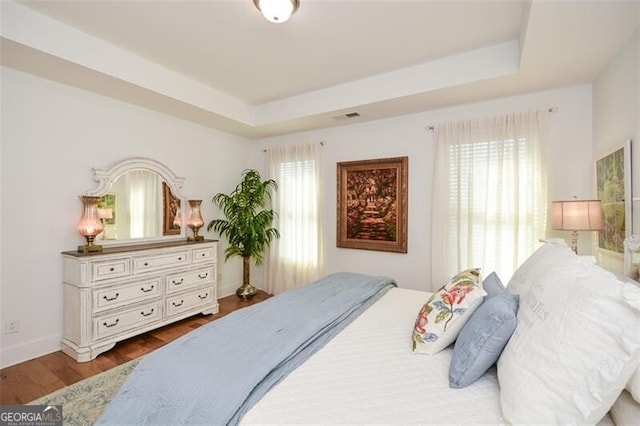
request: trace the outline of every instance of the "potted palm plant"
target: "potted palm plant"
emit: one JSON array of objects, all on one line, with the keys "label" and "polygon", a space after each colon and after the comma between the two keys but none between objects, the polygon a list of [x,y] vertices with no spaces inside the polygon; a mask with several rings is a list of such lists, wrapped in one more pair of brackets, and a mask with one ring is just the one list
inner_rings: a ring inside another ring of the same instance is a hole
[{"label": "potted palm plant", "polygon": [[278,189],[275,181],[271,179],[263,181],[258,171],[250,169],[242,172],[243,179],[230,194],[219,193],[214,196],[212,201],[220,208],[226,219],[215,219],[209,222],[207,229],[227,238],[229,244],[225,251],[225,261],[233,256],[239,256],[243,258],[243,285],[236,290],[236,296],[245,299],[249,299],[257,293],[257,289],[250,282],[250,260],[253,256],[256,265],[262,264],[264,259],[264,251],[274,238],[279,238],[279,231],[271,226],[275,213],[272,209],[267,209],[267,204],[271,199],[272,192]]}]

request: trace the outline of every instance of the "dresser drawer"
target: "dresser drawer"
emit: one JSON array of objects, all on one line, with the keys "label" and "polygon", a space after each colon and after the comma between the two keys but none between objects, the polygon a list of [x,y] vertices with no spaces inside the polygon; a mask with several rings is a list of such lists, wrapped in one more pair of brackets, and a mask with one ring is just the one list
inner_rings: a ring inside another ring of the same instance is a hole
[{"label": "dresser drawer", "polygon": [[114,314],[94,318],[93,323],[93,341],[107,337],[148,324],[158,321],[162,318],[162,301],[158,300],[151,303],[146,304]]},{"label": "dresser drawer", "polygon": [[204,306],[212,303],[214,299],[214,288],[212,287],[206,287],[195,291],[174,296],[166,299],[166,316],[168,317],[182,313],[193,309],[199,306]]},{"label": "dresser drawer", "polygon": [[130,284],[105,288],[93,289],[93,312],[100,312],[109,309],[111,309],[135,302],[153,298],[161,295],[162,285],[162,277],[154,277],[154,278],[143,280]]},{"label": "dresser drawer", "polygon": [[215,275],[215,266],[209,266],[209,267],[198,269],[194,271],[184,271],[179,273],[168,275],[166,278],[166,290],[167,294],[172,293],[186,289],[190,287],[197,286],[213,282]]},{"label": "dresser drawer", "polygon": [[115,278],[128,276],[130,273],[130,258],[126,257],[124,258],[115,259],[104,261],[97,261],[92,264],[92,277],[93,281],[97,281],[102,280]]},{"label": "dresser drawer", "polygon": [[185,251],[178,251],[147,256],[137,256],[133,258],[133,268],[135,274],[167,268],[189,264],[188,253],[185,249]]},{"label": "dresser drawer", "polygon": [[216,246],[212,246],[214,247],[210,247],[199,249],[193,249],[193,263],[198,263],[209,262],[216,259],[217,255],[216,250]]}]

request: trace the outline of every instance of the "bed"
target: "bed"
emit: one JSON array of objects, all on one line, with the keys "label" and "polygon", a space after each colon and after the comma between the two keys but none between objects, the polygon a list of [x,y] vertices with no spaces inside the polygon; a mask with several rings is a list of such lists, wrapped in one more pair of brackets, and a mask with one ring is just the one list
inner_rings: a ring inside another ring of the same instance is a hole
[{"label": "bed", "polygon": [[[618,424],[637,423],[640,374],[640,290],[593,265],[592,259],[575,256],[562,244],[555,242],[546,244],[519,269],[510,283],[526,308],[518,310],[518,327],[497,362],[472,383],[458,389],[450,388],[449,369],[457,349],[455,344],[429,355],[413,353],[411,343],[417,321],[416,317],[432,294],[384,285],[384,290],[349,319],[347,323],[281,377],[273,380],[259,397],[242,410],[240,415],[223,422],[247,424],[319,424],[339,423],[358,424],[451,424],[576,423],[609,425],[615,423],[607,412],[611,409]],[[98,423],[102,424],[143,423],[209,423],[221,405],[215,390],[204,390],[199,387],[215,381],[224,399],[244,373],[208,373],[198,368],[195,376],[185,381],[187,390],[174,378],[180,374],[175,358],[166,365],[158,361],[159,369],[151,369],[137,389],[130,377]],[[561,334],[536,345],[528,346],[528,334],[547,333],[545,326],[554,328],[553,305],[556,301],[565,308],[558,319],[567,325]],[[166,375],[171,398],[162,402],[156,395],[145,397],[155,385],[149,385],[161,375]],[[168,405],[175,406],[169,411],[204,410],[189,421],[180,421],[186,417],[152,417]],[[593,330],[603,322],[603,318],[610,318],[603,332]],[[186,349],[175,353],[183,359],[194,352]],[[288,303],[294,317],[300,317],[290,299]],[[268,353],[261,342],[254,351]],[[253,307],[245,309],[245,316],[253,317]],[[266,379],[258,378],[255,387],[261,387]],[[193,409],[193,399],[197,399],[203,404]],[[188,359],[187,365],[193,367],[199,361]],[[532,363],[523,362],[523,356],[531,356]],[[584,294],[577,295],[576,288],[585,288]],[[144,397],[152,405],[145,408]]]},{"label": "bed", "polygon": [[501,422],[497,376],[494,368],[472,385],[463,389],[449,389],[448,372],[452,349],[447,349],[434,355],[414,355],[410,349],[412,326],[418,311],[431,294],[413,290],[393,288],[379,301],[365,312],[303,365],[291,373],[284,381],[274,388],[243,417],[242,424],[279,423],[292,424],[329,423],[388,424],[428,422],[434,424],[450,423],[452,412],[466,424],[496,424]]}]

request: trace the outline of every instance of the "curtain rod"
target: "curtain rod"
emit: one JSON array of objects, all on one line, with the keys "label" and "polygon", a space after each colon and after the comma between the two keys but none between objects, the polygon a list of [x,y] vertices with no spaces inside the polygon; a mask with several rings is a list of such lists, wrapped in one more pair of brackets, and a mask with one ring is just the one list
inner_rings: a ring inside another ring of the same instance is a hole
[{"label": "curtain rod", "polygon": [[[319,142],[320,146],[324,146],[325,145],[325,141],[321,141]],[[263,153],[266,153],[267,151],[267,149],[263,149]]]},{"label": "curtain rod", "polygon": [[[553,113],[557,112],[559,108],[557,107],[551,107],[546,110],[550,113]],[[436,128],[432,125],[425,127],[425,130],[430,131],[432,131]]]}]

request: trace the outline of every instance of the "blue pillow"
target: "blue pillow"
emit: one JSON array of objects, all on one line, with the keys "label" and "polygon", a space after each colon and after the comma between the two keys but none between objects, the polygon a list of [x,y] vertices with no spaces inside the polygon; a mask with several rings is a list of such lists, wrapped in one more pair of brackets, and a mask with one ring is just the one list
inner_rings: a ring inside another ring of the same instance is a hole
[{"label": "blue pillow", "polygon": [[506,290],[494,272],[483,281],[483,287],[488,294],[484,300],[461,330],[455,343],[449,371],[449,383],[451,388],[463,388],[473,383],[485,373],[498,359],[502,351],[516,328],[516,318],[519,302],[519,296],[511,294]]},{"label": "blue pillow", "polygon": [[488,296],[503,295],[511,295],[505,287],[496,273],[497,272],[493,272],[486,277],[483,281],[482,285],[483,289],[487,292]]}]

